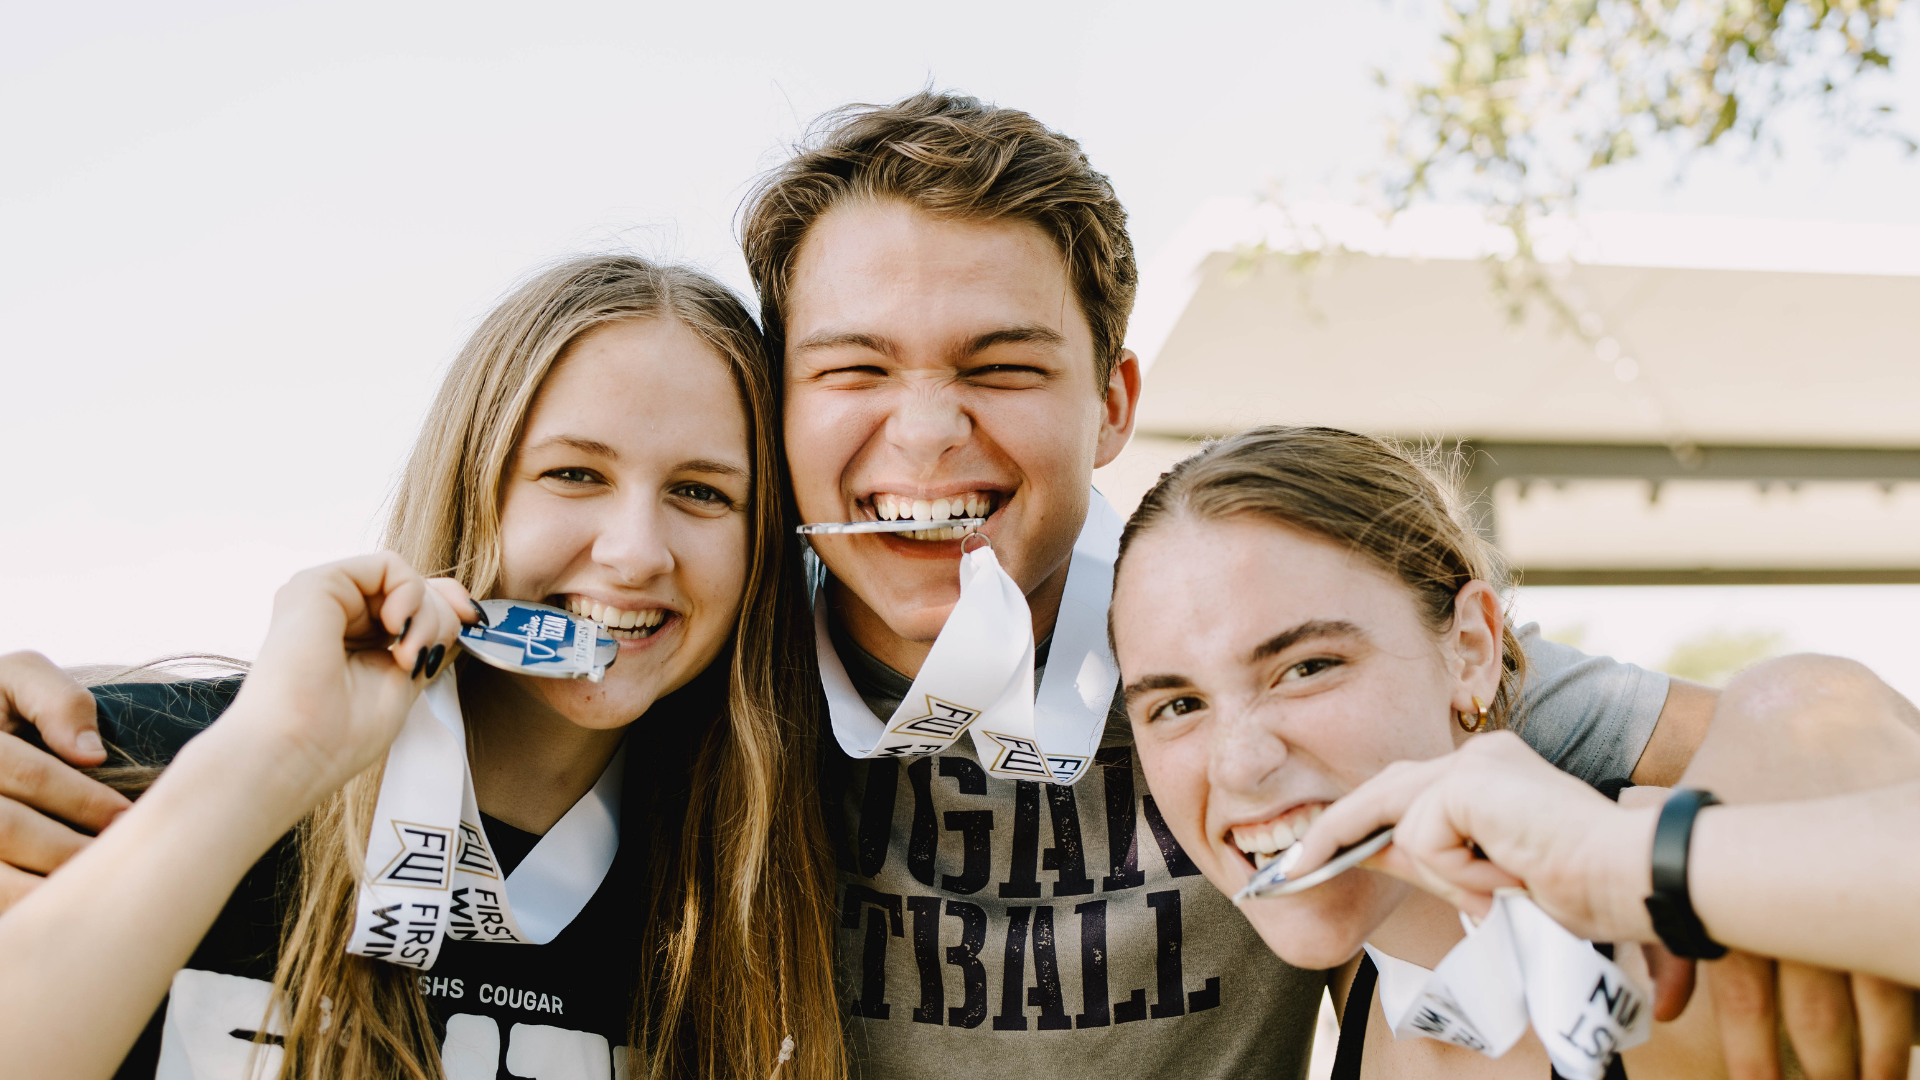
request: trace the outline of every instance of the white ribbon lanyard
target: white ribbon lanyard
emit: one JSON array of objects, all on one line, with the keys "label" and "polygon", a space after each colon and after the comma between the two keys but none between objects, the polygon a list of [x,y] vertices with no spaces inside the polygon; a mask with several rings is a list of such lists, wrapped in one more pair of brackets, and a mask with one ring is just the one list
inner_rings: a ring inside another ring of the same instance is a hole
[{"label": "white ribbon lanyard", "polygon": [[890,719],[878,719],[860,697],[831,643],[824,577],[814,595],[817,655],[837,741],[854,758],[908,757],[941,752],[970,729],[978,757],[991,776],[1071,784],[1084,775],[1098,747],[1120,673],[1106,642],[1106,618],[1123,521],[1103,496],[1093,490],[1085,523],[1076,541],[1044,678],[1035,697],[1032,618],[1024,595],[988,547],[969,552],[959,559],[960,596],[911,687]]},{"label": "white ribbon lanyard", "polygon": [[1500,1058],[1532,1025],[1558,1073],[1576,1080],[1601,1080],[1613,1054],[1643,1044],[1651,1035],[1651,996],[1615,964],[1548,917],[1519,889],[1498,893],[1491,913],[1431,971],[1365,946],[1378,969],[1381,1006],[1396,1038],[1428,1037]]},{"label": "white ribbon lanyard", "polygon": [[580,913],[604,880],[618,850],[624,743],[594,786],[547,833],[503,881],[480,819],[467,760],[464,726],[452,670],[427,685],[411,710],[389,752],[367,848],[366,873],[358,890],[356,918],[347,952],[419,969],[431,968],[445,939],[545,945]]}]

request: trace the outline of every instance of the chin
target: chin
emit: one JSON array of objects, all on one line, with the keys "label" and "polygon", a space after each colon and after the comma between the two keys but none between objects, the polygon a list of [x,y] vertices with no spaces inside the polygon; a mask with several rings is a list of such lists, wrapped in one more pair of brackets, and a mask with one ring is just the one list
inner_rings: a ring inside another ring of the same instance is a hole
[{"label": "chin", "polygon": [[1248,901],[1241,909],[1262,939],[1275,954],[1294,967],[1322,971],[1348,962],[1398,903],[1394,883],[1368,871],[1356,871],[1297,896]]},{"label": "chin", "polygon": [[892,633],[904,640],[931,644],[939,637],[957,601],[934,608],[912,607],[883,615],[883,621]]},{"label": "chin", "polygon": [[620,679],[610,670],[606,679],[598,684],[585,680],[545,680],[540,692],[551,707],[579,727],[597,730],[606,730],[627,726],[640,717],[662,696],[655,679]]}]

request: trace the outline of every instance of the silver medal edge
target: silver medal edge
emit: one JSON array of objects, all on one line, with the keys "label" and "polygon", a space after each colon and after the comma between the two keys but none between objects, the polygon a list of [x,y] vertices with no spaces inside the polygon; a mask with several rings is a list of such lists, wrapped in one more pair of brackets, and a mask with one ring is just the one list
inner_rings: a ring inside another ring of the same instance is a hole
[{"label": "silver medal edge", "polygon": [[1386,847],[1391,841],[1394,829],[1389,826],[1354,845],[1335,854],[1326,864],[1296,880],[1289,880],[1276,869],[1277,863],[1259,871],[1232,899],[1237,904],[1249,899],[1273,898],[1290,895],[1312,888],[1351,869]]},{"label": "silver medal edge", "polygon": [[848,535],[852,534],[908,532],[953,527],[978,528],[985,524],[986,518],[960,518],[940,521],[898,520],[887,520],[812,523],[795,526],[795,532],[799,535]]}]

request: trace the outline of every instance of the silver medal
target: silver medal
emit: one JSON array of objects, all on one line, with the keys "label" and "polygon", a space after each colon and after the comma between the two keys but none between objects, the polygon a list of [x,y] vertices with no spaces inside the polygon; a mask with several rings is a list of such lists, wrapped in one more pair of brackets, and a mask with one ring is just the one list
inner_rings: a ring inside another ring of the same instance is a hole
[{"label": "silver medal", "polygon": [[923,531],[954,527],[974,529],[984,525],[986,518],[957,518],[935,521],[923,521],[914,519],[814,523],[797,526],[795,532],[801,535],[841,535],[875,533],[893,533]]},{"label": "silver medal", "polygon": [[1248,899],[1286,896],[1312,888],[1355,867],[1383,849],[1392,841],[1393,827],[1385,827],[1357,843],[1337,852],[1321,867],[1296,879],[1289,880],[1283,868],[1285,860],[1277,859],[1260,870],[1232,899],[1237,905]]},{"label": "silver medal", "polygon": [[551,678],[585,678],[598,683],[617,656],[620,644],[600,624],[548,605],[524,601],[491,599],[478,602],[491,624],[464,626],[458,641],[469,653],[487,664],[511,672]]}]

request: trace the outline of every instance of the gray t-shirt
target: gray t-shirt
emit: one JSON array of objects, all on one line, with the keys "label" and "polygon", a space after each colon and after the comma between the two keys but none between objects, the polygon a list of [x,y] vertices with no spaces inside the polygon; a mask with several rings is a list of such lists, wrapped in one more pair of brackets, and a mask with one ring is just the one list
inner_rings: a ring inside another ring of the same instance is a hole
[{"label": "gray t-shirt", "polygon": [[[1176,842],[1146,786],[1125,716],[1116,701],[1094,767],[1073,787],[989,777],[965,739],[936,756],[834,762],[829,799],[841,806],[837,968],[854,1077],[864,1080],[997,1074],[1063,1080],[1140,1076],[1301,1078],[1306,1072],[1325,973],[1294,968],[1274,956],[1227,898],[1208,882]],[[1523,737],[1557,765],[1591,782],[1629,775],[1664,705],[1667,677],[1544,641],[1531,625],[1520,636],[1532,669],[1523,694]],[[876,716],[890,716],[912,683],[836,632],[833,643],[854,684]]]}]

